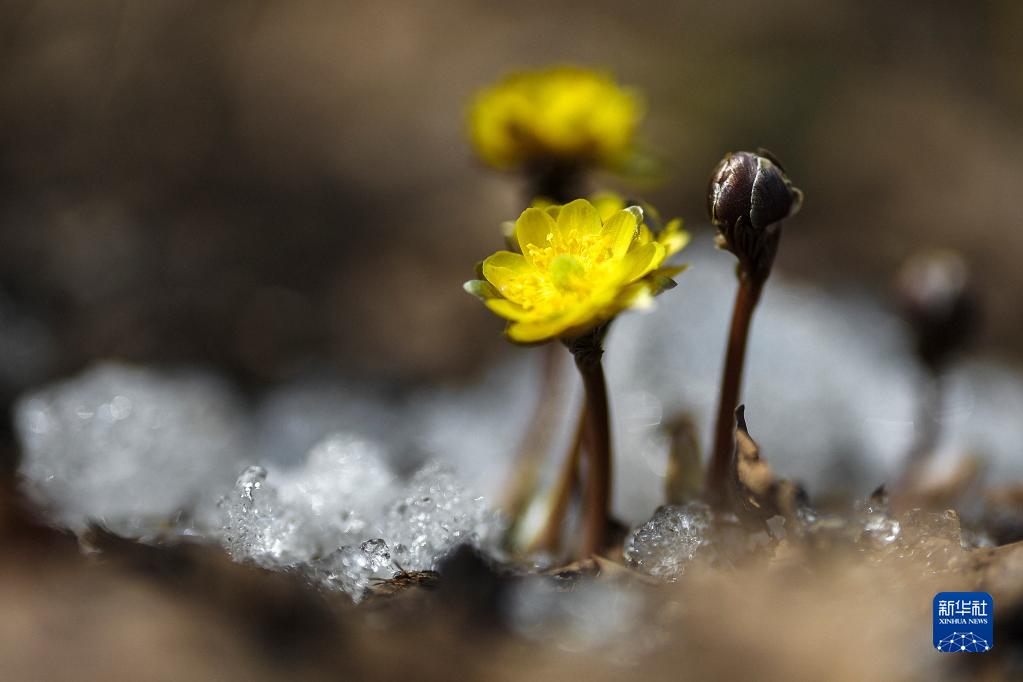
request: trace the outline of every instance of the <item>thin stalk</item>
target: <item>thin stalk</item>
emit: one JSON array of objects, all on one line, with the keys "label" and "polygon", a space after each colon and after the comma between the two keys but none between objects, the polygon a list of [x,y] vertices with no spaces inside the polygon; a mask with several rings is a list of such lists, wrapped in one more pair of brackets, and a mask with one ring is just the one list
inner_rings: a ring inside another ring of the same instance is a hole
[{"label": "thin stalk", "polygon": [[579,556],[586,557],[603,551],[606,532],[610,516],[611,462],[609,411],[606,382],[602,363],[604,327],[573,341],[570,347],[583,380],[585,396],[585,414],[583,422],[583,445],[587,463],[583,504],[582,540]]},{"label": "thin stalk", "polygon": [[579,469],[583,435],[585,424],[585,405],[581,411],[576,431],[553,489],[548,515],[543,528],[531,546],[530,552],[544,552],[557,553],[561,546],[561,539],[564,522],[572,496],[577,489],[580,480]]},{"label": "thin stalk", "polygon": [[562,391],[561,380],[561,366],[565,357],[563,349],[557,344],[550,344],[544,348],[543,373],[537,402],[525,436],[519,448],[512,474],[512,483],[507,490],[502,506],[515,526],[536,491],[541,465],[548,452],[558,415],[557,405],[560,401]]},{"label": "thin stalk", "polygon": [[739,400],[748,336],[753,314],[763,288],[765,278],[755,278],[740,269],[739,284],[735,301],[722,378],[720,399],[716,425],[714,444],[707,474],[706,493],[709,503],[721,506],[728,498],[727,493],[732,459],[734,452],[734,414]]},{"label": "thin stalk", "polygon": [[526,201],[530,202],[539,197],[543,197],[557,204],[563,204],[584,195],[585,175],[581,166],[577,164],[548,160],[538,160],[529,165],[526,174],[528,181],[527,188],[528,196]]}]

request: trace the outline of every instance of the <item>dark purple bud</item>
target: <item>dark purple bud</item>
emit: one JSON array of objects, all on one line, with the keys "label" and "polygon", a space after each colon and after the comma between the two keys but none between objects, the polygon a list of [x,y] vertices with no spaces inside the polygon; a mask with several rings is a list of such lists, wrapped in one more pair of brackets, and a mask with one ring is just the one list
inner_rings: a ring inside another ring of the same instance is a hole
[{"label": "dark purple bud", "polygon": [[758,165],[756,155],[746,152],[727,154],[713,171],[708,192],[708,210],[711,222],[719,226],[731,226],[744,216],[749,216],[752,204],[752,191],[757,173]]},{"label": "dark purple bud", "polygon": [[708,209],[711,221],[719,229],[718,244],[738,256],[742,272],[759,279],[766,278],[771,268],[780,236],[780,221],[798,212],[802,203],[802,192],[793,186],[778,161],[762,149],[760,153],[742,152],[730,153],[723,158],[712,174],[708,192]]},{"label": "dark purple bud", "polygon": [[794,187],[781,167],[769,156],[747,152],[737,152],[726,155],[713,172],[708,193],[708,210],[712,223],[721,227],[733,227],[744,218],[748,219],[748,225],[757,230],[761,230],[798,212],[802,202],[802,192]]}]

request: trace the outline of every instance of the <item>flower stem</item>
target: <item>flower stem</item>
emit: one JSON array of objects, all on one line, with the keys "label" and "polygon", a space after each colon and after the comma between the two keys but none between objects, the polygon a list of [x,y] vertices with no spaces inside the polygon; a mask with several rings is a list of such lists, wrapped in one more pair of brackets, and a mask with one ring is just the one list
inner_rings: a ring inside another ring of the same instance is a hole
[{"label": "flower stem", "polygon": [[610,515],[611,461],[609,410],[605,376],[602,364],[603,349],[602,344],[606,329],[606,325],[572,341],[569,345],[583,381],[585,394],[585,404],[582,435],[582,444],[587,456],[586,482],[583,501],[582,542],[580,548],[580,556],[585,557],[598,553],[604,549],[604,542]]},{"label": "flower stem", "polygon": [[514,533],[514,529],[536,491],[540,468],[549,447],[558,415],[557,405],[560,401],[562,390],[561,380],[564,352],[557,344],[549,344],[544,350],[542,370],[543,374],[535,408],[525,437],[520,445],[512,475],[512,483],[507,492],[502,507],[512,521],[509,537]]},{"label": "flower stem", "polygon": [[753,277],[740,267],[739,282],[733,313],[723,372],[720,399],[716,425],[714,445],[707,475],[705,494],[711,505],[721,506],[727,503],[731,464],[734,451],[734,413],[739,401],[748,335],[754,310],[759,299],[766,277]]},{"label": "flower stem", "polygon": [[529,202],[538,197],[544,197],[557,204],[563,204],[583,195],[584,175],[581,167],[576,164],[546,160],[541,160],[530,164],[525,175],[528,179],[527,198]]},{"label": "flower stem", "polygon": [[553,490],[547,519],[542,530],[530,547],[531,552],[545,551],[551,553],[557,552],[561,545],[561,536],[565,517],[573,494],[579,484],[579,467],[585,421],[585,406],[583,406],[576,431]]}]

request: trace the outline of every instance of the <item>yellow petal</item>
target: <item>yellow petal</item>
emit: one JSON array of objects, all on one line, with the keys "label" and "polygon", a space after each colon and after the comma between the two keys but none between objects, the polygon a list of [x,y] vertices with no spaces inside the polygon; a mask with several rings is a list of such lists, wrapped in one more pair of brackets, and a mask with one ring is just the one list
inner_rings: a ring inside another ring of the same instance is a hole
[{"label": "yellow petal", "polygon": [[500,291],[514,278],[526,276],[535,272],[523,255],[507,251],[498,251],[484,260],[482,269],[484,277]]},{"label": "yellow petal", "polygon": [[567,234],[574,229],[580,234],[588,234],[599,233],[602,228],[600,217],[596,209],[586,199],[577,199],[563,206],[558,216],[557,227],[562,234]]},{"label": "yellow petal", "polygon": [[530,321],[518,321],[509,326],[507,333],[511,340],[521,343],[533,343],[556,338],[572,326],[574,317],[569,315],[560,315],[555,317],[542,320]]},{"label": "yellow petal", "polygon": [[484,300],[484,304],[492,311],[499,316],[509,320],[516,321],[524,319],[529,316],[529,312],[520,306],[506,299],[499,298]]},{"label": "yellow petal", "polygon": [[648,309],[652,307],[654,303],[654,293],[649,282],[643,281],[634,284],[624,289],[618,299],[618,304],[623,308],[631,308]]},{"label": "yellow petal", "polygon": [[541,196],[537,196],[532,201],[530,205],[531,207],[543,210],[556,221],[562,205],[554,203],[549,197]]},{"label": "yellow petal", "polygon": [[487,279],[496,284],[489,276],[488,270],[499,269],[510,270],[519,274],[528,274],[534,271],[532,266],[522,254],[506,251],[497,251],[483,261],[483,272]]},{"label": "yellow petal", "polygon": [[590,196],[590,201],[596,209],[602,220],[606,222],[617,212],[621,210],[625,207],[625,202],[620,196],[612,192],[600,192]]},{"label": "yellow petal", "polygon": [[688,243],[690,239],[689,233],[682,229],[682,223],[680,219],[674,219],[668,223],[658,236],[656,240],[666,248],[666,256],[672,255],[683,249]]},{"label": "yellow petal", "polygon": [[649,227],[645,224],[640,225],[637,237],[632,246],[634,248],[653,241],[653,235]]},{"label": "yellow petal", "polygon": [[635,281],[652,270],[658,267],[665,257],[665,248],[660,244],[653,242],[636,248],[626,254],[618,268],[624,282]]},{"label": "yellow petal", "polygon": [[532,245],[538,248],[543,248],[548,245],[549,237],[555,230],[555,222],[548,213],[543,210],[531,207],[523,211],[516,223],[516,234],[520,248],[526,259],[532,262],[528,246]]},{"label": "yellow petal", "polygon": [[636,236],[638,224],[634,213],[625,210],[621,210],[614,214],[604,225],[604,232],[611,236],[612,254],[614,258],[620,258],[625,255]]},{"label": "yellow petal", "polygon": [[507,331],[508,336],[514,341],[521,343],[533,343],[554,338],[559,338],[580,333],[608,318],[610,315],[601,315],[603,305],[593,300],[578,303],[569,309],[545,318],[523,319],[510,325]]}]

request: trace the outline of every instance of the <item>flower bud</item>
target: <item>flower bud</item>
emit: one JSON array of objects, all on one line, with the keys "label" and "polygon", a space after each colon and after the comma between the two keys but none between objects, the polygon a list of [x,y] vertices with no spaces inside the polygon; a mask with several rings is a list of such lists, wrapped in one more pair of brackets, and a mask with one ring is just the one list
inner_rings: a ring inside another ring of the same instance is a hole
[{"label": "flower bud", "polygon": [[802,203],[802,192],[793,186],[779,162],[762,149],[760,153],[740,152],[727,154],[713,171],[708,192],[708,210],[711,221],[720,231],[720,245],[736,254],[744,266],[758,270],[769,270],[776,247],[777,223],[799,211]]},{"label": "flower bud", "polygon": [[931,251],[917,254],[909,258],[899,270],[896,280],[896,293],[904,316],[914,332],[918,354],[923,362],[931,368],[938,368],[955,352],[962,349],[974,334],[979,321],[979,307],[967,264],[957,253],[950,251]]}]

